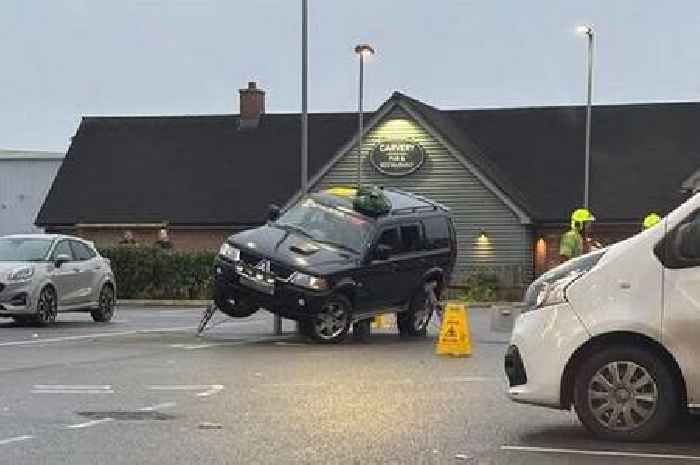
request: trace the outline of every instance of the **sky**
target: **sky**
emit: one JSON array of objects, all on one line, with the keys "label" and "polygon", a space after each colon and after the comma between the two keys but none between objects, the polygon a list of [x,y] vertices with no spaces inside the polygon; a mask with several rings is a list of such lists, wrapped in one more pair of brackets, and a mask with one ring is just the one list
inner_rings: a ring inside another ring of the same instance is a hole
[{"label": "sky", "polygon": [[[356,43],[370,43],[378,50],[365,67],[365,109],[376,109],[395,89],[440,108],[512,107],[585,103],[586,40],[574,32],[577,24],[592,24],[596,33],[593,103],[615,103],[700,100],[700,2],[693,0],[577,0],[309,0],[309,111],[355,111],[357,104],[358,62],[352,51]],[[266,91],[266,112],[299,112],[301,103],[301,0],[0,0],[0,148],[65,151],[83,115],[144,115],[229,114],[238,112],[238,90],[252,79]]]}]

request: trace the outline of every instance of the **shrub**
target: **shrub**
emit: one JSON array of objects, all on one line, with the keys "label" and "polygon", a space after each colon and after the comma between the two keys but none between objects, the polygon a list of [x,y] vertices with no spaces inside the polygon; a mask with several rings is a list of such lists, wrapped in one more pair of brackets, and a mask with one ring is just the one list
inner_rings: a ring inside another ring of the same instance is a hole
[{"label": "shrub", "polygon": [[129,246],[120,246],[111,248],[101,249],[100,253],[111,260],[117,283],[118,297],[124,299],[208,299],[212,296],[214,252],[183,253],[167,251],[153,247]]},{"label": "shrub", "polygon": [[488,274],[478,273],[468,275],[464,280],[458,292],[458,298],[470,302],[487,302],[496,300],[500,289],[499,279],[496,275]]}]

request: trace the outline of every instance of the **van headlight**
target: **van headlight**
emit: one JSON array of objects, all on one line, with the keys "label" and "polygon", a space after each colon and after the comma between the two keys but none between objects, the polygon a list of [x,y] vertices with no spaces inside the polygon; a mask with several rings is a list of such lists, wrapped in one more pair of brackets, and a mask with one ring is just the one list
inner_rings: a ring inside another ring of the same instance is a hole
[{"label": "van headlight", "polygon": [[240,249],[236,248],[225,242],[221,247],[219,251],[219,255],[231,261],[240,261],[240,253],[241,253]]},{"label": "van headlight", "polygon": [[536,297],[535,308],[539,308],[556,305],[567,302],[566,289],[579,277],[584,273],[574,273],[568,276],[551,283],[544,283],[538,292]]},{"label": "van headlight", "polygon": [[323,290],[328,289],[328,283],[325,279],[309,275],[299,272],[295,272],[290,279],[290,282],[295,285],[309,289],[316,290]]},{"label": "van headlight", "polygon": [[24,281],[28,281],[33,277],[34,273],[34,267],[25,267],[23,268],[19,268],[14,270],[9,273],[7,279],[14,282]]}]

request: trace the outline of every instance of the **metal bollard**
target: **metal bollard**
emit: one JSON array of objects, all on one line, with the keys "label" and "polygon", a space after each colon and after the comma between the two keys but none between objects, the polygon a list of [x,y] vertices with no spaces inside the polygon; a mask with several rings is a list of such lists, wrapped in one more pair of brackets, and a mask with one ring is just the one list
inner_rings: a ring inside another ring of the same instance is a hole
[{"label": "metal bollard", "polygon": [[282,319],[279,315],[275,315],[274,318],[274,335],[281,335],[282,333]]}]

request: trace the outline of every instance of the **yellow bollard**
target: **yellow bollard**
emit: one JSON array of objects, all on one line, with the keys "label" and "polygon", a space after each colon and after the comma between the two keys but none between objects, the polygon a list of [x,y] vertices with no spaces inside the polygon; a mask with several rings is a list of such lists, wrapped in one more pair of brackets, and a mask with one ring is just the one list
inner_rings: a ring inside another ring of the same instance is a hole
[{"label": "yellow bollard", "polygon": [[470,328],[469,330],[467,309],[463,303],[453,302],[448,303],[444,312],[436,346],[436,354],[440,355],[467,356],[471,355]]}]

